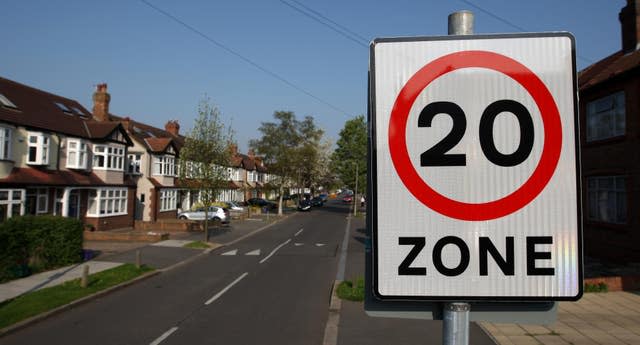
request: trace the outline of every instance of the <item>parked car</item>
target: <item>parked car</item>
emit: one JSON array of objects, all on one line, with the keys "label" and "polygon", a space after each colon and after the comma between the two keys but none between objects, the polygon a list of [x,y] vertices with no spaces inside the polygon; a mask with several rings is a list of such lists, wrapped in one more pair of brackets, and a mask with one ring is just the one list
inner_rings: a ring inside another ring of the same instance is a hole
[{"label": "parked car", "polygon": [[353,196],[351,195],[347,195],[343,197],[342,200],[345,203],[349,203],[353,202]]},{"label": "parked car", "polygon": [[312,205],[310,200],[300,200],[297,206],[297,209],[300,211],[308,211],[310,210]]},{"label": "parked car", "polygon": [[230,210],[230,211],[239,212],[245,211],[243,207],[238,205],[238,203],[231,201],[224,201],[226,202],[222,202],[227,206],[224,206]]},{"label": "parked car", "polygon": [[[210,220],[220,221],[222,223],[228,223],[230,219],[229,214],[229,210],[221,207],[214,206],[210,206],[208,210],[207,218]],[[178,214],[178,219],[199,220],[205,220],[205,207],[200,207],[193,210],[182,212]]]},{"label": "parked car", "polygon": [[319,206],[323,206],[323,202],[324,203],[321,197],[317,196],[318,197],[315,197],[310,200],[311,206],[315,206],[313,207]]},{"label": "parked car", "polygon": [[277,208],[277,205],[274,203],[266,200],[262,198],[251,198],[246,201],[248,206],[254,206],[265,207],[265,206],[270,208],[273,209]]},{"label": "parked car", "polygon": [[328,201],[328,194],[324,193],[320,193],[322,194],[319,194],[319,196],[321,199],[323,203]]}]

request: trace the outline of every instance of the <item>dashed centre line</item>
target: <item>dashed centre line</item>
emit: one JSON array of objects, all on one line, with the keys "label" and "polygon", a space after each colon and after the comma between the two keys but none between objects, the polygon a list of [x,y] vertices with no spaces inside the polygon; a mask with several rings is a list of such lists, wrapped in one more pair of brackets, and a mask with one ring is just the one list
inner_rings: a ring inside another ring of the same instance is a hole
[{"label": "dashed centre line", "polygon": [[228,285],[222,290],[212,297],[212,298],[205,302],[205,305],[208,305],[212,303],[219,298],[232,287],[244,278],[250,273],[246,272],[239,277],[231,283]]},{"label": "dashed centre line", "polygon": [[167,331],[159,337],[153,341],[150,345],[157,345],[159,344],[167,338],[179,328],[177,327],[173,327]]},{"label": "dashed centre line", "polygon": [[263,263],[276,253],[280,248],[287,244],[292,240],[290,239],[288,239],[288,240],[276,247],[269,255],[262,259],[259,263],[261,264]]}]

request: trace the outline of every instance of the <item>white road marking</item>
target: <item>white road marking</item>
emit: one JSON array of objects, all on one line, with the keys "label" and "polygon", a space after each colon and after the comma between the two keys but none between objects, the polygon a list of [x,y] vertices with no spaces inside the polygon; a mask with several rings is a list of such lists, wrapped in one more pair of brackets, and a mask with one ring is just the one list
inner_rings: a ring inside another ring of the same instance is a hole
[{"label": "white road marking", "polygon": [[236,255],[238,250],[236,249],[234,250],[233,250],[220,254],[221,255]]},{"label": "white road marking", "polygon": [[245,254],[246,255],[255,256],[259,256],[261,252],[261,250],[259,249],[255,249],[257,250],[254,250]]},{"label": "white road marking", "polygon": [[159,344],[167,338],[179,328],[177,327],[173,327],[167,331],[158,338],[151,343],[149,344],[152,345],[157,345]]},{"label": "white road marking", "polygon": [[316,243],[315,246],[320,247],[325,245],[326,244],[320,243]]},{"label": "white road marking", "polygon": [[239,277],[210,299],[204,303],[206,304],[204,305],[208,305],[210,304],[219,298],[232,287],[248,275],[248,272],[245,272]]},{"label": "white road marking", "polygon": [[304,245],[304,243],[294,243],[294,246],[300,246]]},{"label": "white road marking", "polygon": [[296,235],[296,237],[305,229],[301,228],[299,231],[294,234],[295,237]]},{"label": "white road marking", "polygon": [[259,263],[261,264],[265,262],[268,259],[275,254],[277,250],[278,250],[282,247],[287,244],[292,240],[290,239],[288,239],[288,240],[278,246],[266,257],[262,259]]}]

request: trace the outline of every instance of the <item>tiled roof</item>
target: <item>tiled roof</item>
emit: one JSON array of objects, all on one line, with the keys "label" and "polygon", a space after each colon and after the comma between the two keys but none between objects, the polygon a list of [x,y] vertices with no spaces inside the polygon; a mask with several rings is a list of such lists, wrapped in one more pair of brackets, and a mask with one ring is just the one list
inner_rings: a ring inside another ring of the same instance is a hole
[{"label": "tiled roof", "polygon": [[57,171],[51,170],[42,170],[34,168],[13,168],[8,177],[0,180],[3,185],[17,184],[15,185],[39,185],[74,186],[103,186],[107,185],[98,176],[93,173],[85,173],[68,170],[61,170]]},{"label": "tiled roof", "polygon": [[[163,152],[168,147],[169,143],[173,143],[174,148],[178,151],[184,144],[185,137],[181,135],[176,136],[165,130],[132,120],[128,118],[110,114],[110,120],[115,121],[120,121],[133,139],[146,146],[149,151],[154,152]],[[160,146],[164,146],[161,149]]]},{"label": "tiled roof", "polygon": [[[56,95],[0,77],[0,92],[15,105],[16,109],[10,108],[0,105],[0,121],[29,128],[55,132],[81,138],[102,139],[111,133],[118,127],[118,123],[107,123],[99,124],[92,120],[91,113],[76,101]],[[66,112],[55,103],[63,105],[68,111]]]},{"label": "tiled roof", "polygon": [[578,76],[578,84],[579,90],[583,90],[618,76],[634,69],[640,66],[640,51],[638,50],[625,54],[621,50],[591,65],[580,72]]}]

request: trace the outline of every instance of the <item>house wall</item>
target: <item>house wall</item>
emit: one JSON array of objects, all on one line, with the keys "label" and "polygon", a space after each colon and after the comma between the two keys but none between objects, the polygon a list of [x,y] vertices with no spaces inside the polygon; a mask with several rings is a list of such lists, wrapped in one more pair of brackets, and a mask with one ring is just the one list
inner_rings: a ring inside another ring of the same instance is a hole
[{"label": "house wall", "polygon": [[97,169],[93,169],[92,172],[101,179],[107,184],[122,184],[124,181],[124,171],[110,170]]},{"label": "house wall", "polygon": [[[585,255],[619,261],[640,261],[640,218],[640,188],[640,73],[628,73],[624,79],[618,78],[580,92],[582,177],[583,205],[583,228]],[[587,178],[591,176],[607,176],[611,175],[626,175],[627,213],[627,224],[613,224],[592,221],[588,219],[588,211]],[[587,143],[586,138],[586,104],[592,101],[613,93],[620,90],[625,90],[625,114],[626,120],[624,136]]]}]

